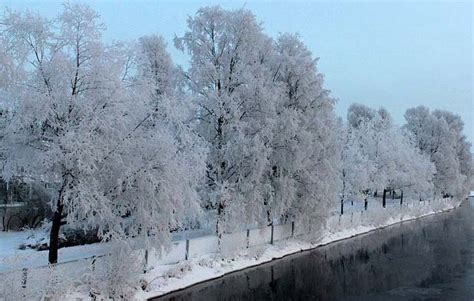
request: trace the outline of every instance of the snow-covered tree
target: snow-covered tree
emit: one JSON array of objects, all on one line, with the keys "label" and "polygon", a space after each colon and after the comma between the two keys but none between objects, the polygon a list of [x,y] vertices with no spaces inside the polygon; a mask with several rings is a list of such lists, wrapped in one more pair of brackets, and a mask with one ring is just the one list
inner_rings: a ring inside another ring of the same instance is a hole
[{"label": "snow-covered tree", "polygon": [[[154,121],[150,126],[154,128],[169,128],[177,146],[182,161],[186,162],[188,171],[185,179],[191,180],[190,187],[194,187],[198,190],[202,190],[207,152],[207,145],[197,132],[197,122],[195,116],[197,105],[190,97],[183,92],[183,81],[182,72],[174,65],[170,56],[166,49],[166,44],[161,36],[155,35],[140,37],[134,58],[136,73],[131,79],[133,93],[149,101],[149,105],[153,111],[152,116]],[[188,215],[187,219],[192,219],[194,215]],[[158,120],[163,124],[157,124]]]},{"label": "snow-covered tree", "polygon": [[98,14],[85,5],[65,3],[63,14],[53,21],[42,18],[35,14],[10,12],[2,21],[2,37],[8,37],[14,47],[8,50],[12,57],[18,58],[15,67],[26,75],[15,86],[14,113],[5,133],[4,145],[7,149],[3,174],[7,179],[14,176],[25,180],[46,183],[52,187],[51,203],[54,213],[51,229],[49,263],[57,263],[58,234],[62,224],[79,222],[81,226],[98,228],[100,236],[106,240],[139,237],[159,242],[166,242],[170,228],[178,228],[185,218],[199,209],[196,188],[199,178],[199,172],[204,166],[197,161],[188,162],[188,157],[182,153],[182,142],[175,137],[176,125],[170,123],[173,114],[182,114],[178,108],[166,108],[169,119],[156,115],[161,108],[150,103],[150,99],[127,88],[123,81],[127,56],[115,47],[103,45],[101,38],[103,27],[99,22]]},{"label": "snow-covered tree", "polygon": [[410,135],[397,126],[393,125],[386,130],[385,135],[386,139],[383,140],[384,151],[380,154],[383,164],[378,165],[385,171],[385,177],[386,183],[384,189],[394,192],[403,192],[414,197],[425,199],[433,197],[433,176],[435,172],[435,166],[431,163],[430,159],[427,155],[420,152],[412,141]]},{"label": "snow-covered tree", "polygon": [[471,158],[472,158],[470,166],[471,174],[471,182],[470,187],[471,191],[474,191],[474,155],[471,151]]},{"label": "snow-covered tree", "polygon": [[436,111],[432,112],[426,107],[420,106],[408,110],[405,114],[405,118],[407,122],[405,126],[412,134],[415,142],[420,150],[429,156],[436,167],[436,173],[434,177],[434,184],[437,192],[445,196],[448,195],[460,198],[467,194],[469,180],[473,174],[468,162],[471,160],[470,146],[462,132],[463,128],[462,120],[457,116],[449,112],[443,111]]},{"label": "snow-covered tree", "polygon": [[166,44],[163,38],[158,35],[150,35],[141,37],[138,42],[138,46],[136,50],[137,79],[142,85],[148,85],[149,90],[151,88],[152,97],[157,100],[161,97],[174,95],[178,77],[178,70],[173,64],[171,57],[166,50]]},{"label": "snow-covered tree", "polygon": [[459,163],[459,172],[464,179],[461,184],[460,193],[463,198],[469,191],[469,184],[473,176],[474,171],[473,171],[470,163],[472,162],[471,143],[467,141],[468,140],[463,132],[464,128],[464,123],[460,116],[448,111],[444,110],[435,110],[433,113],[435,116],[446,121],[453,136],[455,141],[454,147]]},{"label": "snow-covered tree", "polygon": [[188,28],[183,37],[175,38],[175,44],[178,49],[185,50],[190,54],[190,66],[185,75],[188,87],[199,106],[198,115],[202,136],[210,144],[210,151],[207,162],[207,196],[209,206],[217,210],[217,232],[222,233],[224,223],[229,227],[252,222],[266,220],[264,202],[271,189],[265,180],[270,150],[270,142],[275,115],[272,100],[271,77],[267,63],[271,49],[271,41],[263,33],[253,14],[246,10],[225,10],[218,7],[207,7],[199,9],[195,16],[189,18],[187,22]]},{"label": "snow-covered tree", "polygon": [[356,128],[352,128],[348,125],[343,133],[344,137],[342,142],[343,146],[341,154],[342,167],[341,172],[341,180],[342,184],[341,191],[341,203],[351,199],[356,199],[360,197],[366,200],[371,192],[376,191],[379,186],[376,175],[377,169],[376,162],[367,148],[372,144],[373,140],[365,141],[374,134],[371,130],[370,124],[361,124]]},{"label": "snow-covered tree", "polygon": [[342,201],[344,202],[347,197],[355,197],[362,195],[364,199],[367,199],[369,193],[373,193],[385,186],[385,172],[382,171],[380,165],[381,162],[380,155],[384,137],[383,133],[384,129],[382,120],[376,111],[363,105],[358,104],[354,104],[349,107],[347,118],[348,122],[342,155],[343,166],[342,173]]},{"label": "snow-covered tree", "polygon": [[284,218],[290,216],[296,216],[300,219],[311,219],[313,223],[318,222],[323,224],[329,210],[337,197],[338,177],[337,179],[339,145],[337,141],[336,119],[333,108],[335,101],[329,95],[329,91],[323,87],[323,75],[319,73],[316,66],[318,60],[313,58],[311,53],[296,34],[281,34],[276,41],[275,45],[276,49],[272,62],[272,75],[275,89],[278,93],[275,97],[275,105],[277,117],[272,140],[272,152],[270,158],[270,180],[273,190],[270,200],[269,205],[273,218]]},{"label": "snow-covered tree", "polygon": [[389,113],[383,107],[377,111],[362,105],[354,104],[349,108],[347,137],[343,152],[344,167],[343,172],[343,195],[350,195],[355,196],[362,193],[366,200],[369,193],[379,190],[387,191],[402,190],[414,193],[418,196],[427,197],[432,191],[432,178],[434,171],[434,167],[427,156],[419,152],[407,133],[394,124]]}]

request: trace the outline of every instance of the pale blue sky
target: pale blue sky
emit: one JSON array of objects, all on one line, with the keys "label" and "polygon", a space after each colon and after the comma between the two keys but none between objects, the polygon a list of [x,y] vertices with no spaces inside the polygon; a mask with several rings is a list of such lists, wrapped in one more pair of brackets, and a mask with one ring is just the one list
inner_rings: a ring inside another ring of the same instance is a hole
[{"label": "pale blue sky", "polygon": [[[350,103],[359,102],[374,107],[385,106],[400,124],[404,122],[403,115],[407,108],[418,105],[450,110],[461,115],[466,125],[465,131],[470,141],[474,141],[473,59],[473,4],[469,2],[440,1],[436,2],[387,1],[379,2],[370,1],[359,2],[280,1],[220,1],[223,8],[235,8],[244,7],[251,10],[263,24],[267,35],[276,36],[280,31],[298,32],[315,56],[320,57],[319,70],[325,74],[326,86],[339,101],[336,107],[337,114],[344,117]],[[98,11],[107,27],[106,39],[134,39],[146,34],[157,33],[163,35],[169,44],[169,49],[175,61],[182,64],[186,62],[187,57],[174,49],[172,42],[175,33],[180,36],[185,30],[187,16],[193,14],[201,6],[217,4],[219,1],[108,1],[81,1],[89,4]],[[61,1],[34,1],[0,0],[0,10],[6,6],[16,9],[31,9],[47,16],[55,16],[61,9]]]}]

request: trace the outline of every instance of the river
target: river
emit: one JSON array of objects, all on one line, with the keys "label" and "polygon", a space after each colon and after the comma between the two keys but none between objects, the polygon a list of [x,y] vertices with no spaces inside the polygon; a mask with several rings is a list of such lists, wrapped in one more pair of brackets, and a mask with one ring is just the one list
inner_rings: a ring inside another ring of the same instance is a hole
[{"label": "river", "polygon": [[474,300],[474,199],[470,198],[455,210],[396,225],[312,250],[296,254],[255,267],[238,272],[179,291],[154,300],[383,300]]}]

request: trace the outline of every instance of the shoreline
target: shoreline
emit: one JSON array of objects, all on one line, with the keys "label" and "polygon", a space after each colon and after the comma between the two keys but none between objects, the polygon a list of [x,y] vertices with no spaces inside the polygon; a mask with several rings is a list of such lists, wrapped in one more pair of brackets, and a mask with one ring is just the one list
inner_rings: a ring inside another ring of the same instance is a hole
[{"label": "shoreline", "polygon": [[[216,280],[228,275],[240,272],[247,269],[256,268],[270,262],[292,256],[298,256],[306,252],[310,252],[318,248],[353,238],[357,236],[365,235],[375,231],[382,230],[406,222],[412,222],[415,220],[434,215],[449,212],[461,207],[462,202],[450,208],[434,212],[430,212],[416,217],[408,217],[407,219],[397,220],[389,219],[386,224],[378,226],[360,226],[347,231],[332,233],[326,236],[320,243],[314,244],[308,242],[300,241],[294,239],[288,243],[289,245],[278,250],[270,250],[279,246],[269,246],[258,260],[244,259],[242,265],[237,267],[217,273],[212,276],[205,276],[200,279],[193,281],[186,281],[193,273],[192,269],[189,273],[182,278],[171,278],[176,283],[169,283],[163,285],[162,291],[154,290],[137,294],[138,300],[151,300],[167,296],[202,284],[208,282]],[[267,253],[272,253],[275,251],[276,254],[264,254]],[[291,245],[297,246],[296,250]]]}]

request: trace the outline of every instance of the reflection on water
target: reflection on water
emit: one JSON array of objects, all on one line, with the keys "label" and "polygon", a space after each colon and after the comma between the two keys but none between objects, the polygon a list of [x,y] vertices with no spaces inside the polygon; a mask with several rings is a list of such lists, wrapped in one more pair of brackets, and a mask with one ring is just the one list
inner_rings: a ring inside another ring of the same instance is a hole
[{"label": "reflection on water", "polygon": [[295,255],[254,268],[236,273],[171,294],[156,300],[474,300],[474,200],[472,199],[456,210],[393,226],[389,228],[337,243],[308,252]]}]

